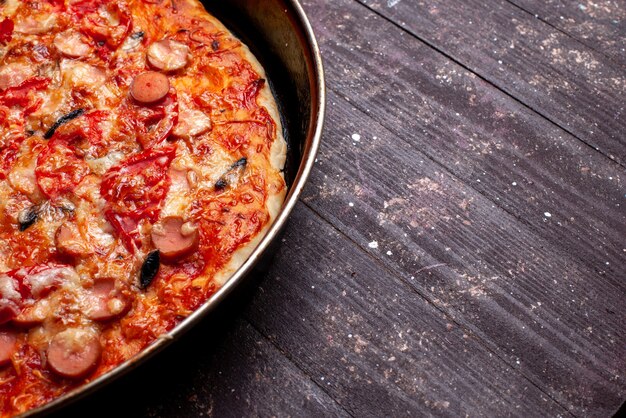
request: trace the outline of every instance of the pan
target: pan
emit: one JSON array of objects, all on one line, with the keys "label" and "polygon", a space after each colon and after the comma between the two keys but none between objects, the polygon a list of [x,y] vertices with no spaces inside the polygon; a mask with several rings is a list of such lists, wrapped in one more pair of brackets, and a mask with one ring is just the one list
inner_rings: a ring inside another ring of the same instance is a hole
[{"label": "pan", "polygon": [[206,9],[219,19],[249,47],[265,68],[271,88],[276,96],[283,124],[284,134],[289,146],[285,175],[289,189],[282,210],[266,235],[244,264],[238,269],[225,285],[197,310],[168,333],[163,335],[137,356],[123,363],[113,370],[49,403],[27,412],[23,416],[29,416],[51,413],[85,396],[130,371],[176,340],[185,332],[208,315],[232,293],[260,262],[270,257],[272,248],[295,205],[312,168],[321,138],[325,109],[325,89],[323,68],[318,45],[308,19],[297,0],[203,0]]}]

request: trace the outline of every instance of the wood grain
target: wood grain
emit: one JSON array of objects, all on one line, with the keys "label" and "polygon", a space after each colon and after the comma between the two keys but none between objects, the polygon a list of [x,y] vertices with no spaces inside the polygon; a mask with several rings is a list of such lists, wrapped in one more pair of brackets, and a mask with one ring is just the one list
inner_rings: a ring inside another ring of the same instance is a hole
[{"label": "wood grain", "polygon": [[[501,109],[489,107],[494,100],[503,104],[508,101],[494,89],[417,44],[375,16],[368,15],[346,2],[306,3],[320,32],[331,84],[349,103],[331,95],[331,107],[346,114],[329,122],[333,126],[341,126],[342,132],[332,132],[332,144],[324,147],[320,159],[323,177],[315,177],[316,192],[306,197],[306,202],[364,247],[376,240],[381,250],[375,251],[380,259],[408,279],[425,267],[445,263],[447,267],[421,271],[430,281],[416,284],[420,292],[464,323],[470,324],[490,344],[495,346],[512,365],[523,364],[520,369],[534,382],[575,411],[614,411],[624,397],[624,380],[615,387],[614,380],[624,355],[620,322],[624,320],[623,254],[616,251],[608,266],[598,256],[597,267],[613,267],[613,273],[588,267],[580,255],[588,256],[588,250],[575,251],[589,236],[593,241],[598,229],[582,232],[587,222],[602,224],[605,220],[593,208],[595,198],[586,203],[570,198],[562,189],[576,190],[576,185],[588,181],[581,167],[588,163],[611,171],[593,189],[580,189],[592,194],[599,188],[607,196],[613,195],[613,223],[603,231],[619,245],[626,224],[620,208],[621,169],[577,143],[573,137],[567,142],[564,131],[549,133],[554,127],[522,108],[508,108],[496,118],[486,117]],[[558,237],[568,236],[571,243],[564,247],[553,236],[563,223],[542,207],[556,208],[569,202],[591,213]],[[516,204],[502,205],[501,200],[518,199],[515,179],[531,189]],[[482,106],[468,107],[470,93]],[[430,150],[440,150],[435,163],[429,157]],[[407,68],[400,63],[417,61],[422,65]],[[607,322],[607,309],[620,315]],[[593,390],[586,382],[605,381]],[[569,174],[554,173],[558,163]],[[388,130],[371,123],[370,117],[385,125]],[[386,90],[374,83],[384,79]],[[480,143],[486,131],[492,138]],[[616,176],[617,190],[608,178]],[[443,75],[454,79],[440,84]],[[519,175],[502,176],[511,169]],[[360,118],[350,104],[362,110]],[[587,317],[581,318],[579,309],[585,309]],[[447,71],[443,74],[436,71],[439,65]],[[354,133],[361,135],[358,142],[352,139]],[[485,190],[489,191],[491,200],[484,198]],[[502,177],[493,186],[494,175]]]},{"label": "wood grain", "polygon": [[588,47],[606,55],[610,59],[626,68],[626,8],[623,1],[615,0],[507,0],[524,10],[578,40]]},{"label": "wood grain", "polygon": [[245,316],[302,370],[353,416],[479,416],[565,414],[564,409],[548,397],[476,340],[475,336],[428,303],[408,285],[397,277],[311,211],[301,207],[292,220],[274,264]]},{"label": "wood grain", "polygon": [[626,120],[624,116],[626,81],[624,69],[573,39],[504,0],[465,0],[411,1],[363,0],[363,2],[411,33],[509,94],[610,158],[623,164],[626,162]]}]

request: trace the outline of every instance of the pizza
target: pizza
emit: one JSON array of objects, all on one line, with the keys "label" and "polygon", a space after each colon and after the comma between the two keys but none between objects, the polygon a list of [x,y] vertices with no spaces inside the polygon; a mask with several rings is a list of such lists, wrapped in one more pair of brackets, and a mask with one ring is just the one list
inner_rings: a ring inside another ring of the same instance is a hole
[{"label": "pizza", "polygon": [[234,36],[196,0],[0,0],[0,417],[10,416],[38,407],[105,373],[141,352],[208,300],[244,262],[277,216],[286,192],[283,170],[287,149],[276,104],[262,67],[243,43]]}]

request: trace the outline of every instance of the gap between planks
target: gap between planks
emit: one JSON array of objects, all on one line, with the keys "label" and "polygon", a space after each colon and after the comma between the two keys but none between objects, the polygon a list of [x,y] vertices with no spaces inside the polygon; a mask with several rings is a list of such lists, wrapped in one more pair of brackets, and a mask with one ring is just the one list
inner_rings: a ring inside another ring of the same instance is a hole
[{"label": "gap between planks", "polygon": [[503,94],[510,98],[521,105],[565,132],[584,144],[595,152],[599,153],[609,161],[623,168],[626,168],[626,163],[621,162],[616,159],[611,158],[611,156],[583,139],[570,130],[560,124],[551,118],[500,87],[465,64],[439,48],[431,42],[399,24],[374,8],[366,4],[362,3],[362,0],[352,0],[380,18],[390,23],[403,32],[414,38],[461,67]]}]

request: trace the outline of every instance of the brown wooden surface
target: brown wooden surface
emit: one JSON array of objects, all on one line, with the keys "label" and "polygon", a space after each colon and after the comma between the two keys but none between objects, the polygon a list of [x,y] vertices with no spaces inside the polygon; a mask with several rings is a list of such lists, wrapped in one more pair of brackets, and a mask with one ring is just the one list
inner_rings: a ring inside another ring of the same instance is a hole
[{"label": "brown wooden surface", "polygon": [[318,162],[268,272],[256,275],[224,307],[165,352],[106,389],[63,412],[63,416],[117,416],[126,404],[132,416],[611,416],[626,399],[626,119],[624,110],[626,93],[626,5],[623,1],[513,0],[310,0],[303,2],[320,41],[326,66],[329,95],[327,124]]}]

